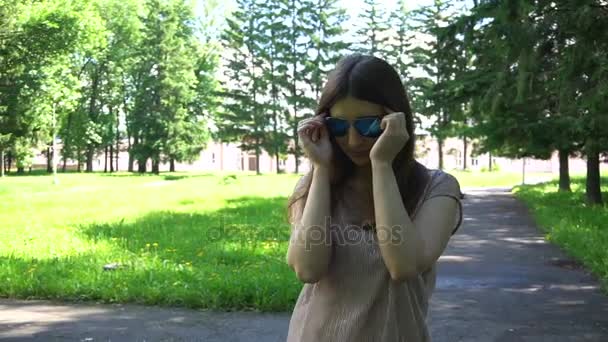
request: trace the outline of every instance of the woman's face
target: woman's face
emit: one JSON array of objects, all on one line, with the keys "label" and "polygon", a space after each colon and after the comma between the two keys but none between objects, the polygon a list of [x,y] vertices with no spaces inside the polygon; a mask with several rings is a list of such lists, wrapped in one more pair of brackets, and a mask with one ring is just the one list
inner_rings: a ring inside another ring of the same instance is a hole
[{"label": "woman's face", "polygon": [[354,120],[361,117],[378,116],[383,117],[386,113],[381,105],[351,97],[347,97],[336,102],[330,109],[330,116],[341,119],[347,120],[350,124],[346,135],[339,137],[335,137],[336,142],[342,150],[356,165],[361,166],[370,163],[369,153],[373,145],[378,138],[374,138],[362,136],[358,132],[353,126]]}]

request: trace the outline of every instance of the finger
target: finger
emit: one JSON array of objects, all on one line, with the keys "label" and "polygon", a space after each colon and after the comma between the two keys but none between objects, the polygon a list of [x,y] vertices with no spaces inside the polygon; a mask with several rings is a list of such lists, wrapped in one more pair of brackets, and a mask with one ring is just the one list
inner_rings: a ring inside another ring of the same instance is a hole
[{"label": "finger", "polygon": [[310,139],[312,142],[316,142],[317,140],[317,131],[320,129],[316,127],[312,129],[311,130],[310,135]]},{"label": "finger", "polygon": [[323,121],[318,119],[319,118],[312,118],[301,122],[299,125],[300,126],[312,124],[316,124],[323,123]]},{"label": "finger", "polygon": [[310,122],[316,125],[324,125],[325,123],[324,119],[322,118],[318,118],[315,120]]},{"label": "finger", "polygon": [[307,146],[311,143],[310,136],[307,134],[302,134],[301,136],[300,134],[300,139],[299,139],[302,144],[302,146]]},{"label": "finger", "polygon": [[309,125],[304,128],[304,133],[312,138],[312,134],[314,134],[314,131],[320,127],[316,125]]},{"label": "finger", "polygon": [[386,116],[381,120],[380,126],[382,130],[386,130],[386,129],[388,126],[388,122],[390,121],[390,117]]},{"label": "finger", "polygon": [[313,121],[317,118],[315,117],[311,117],[303,119],[299,122],[300,126],[301,124],[305,124],[309,122]]},{"label": "finger", "polygon": [[308,119],[304,120],[303,120],[298,123],[298,127],[301,127],[306,125],[311,121]]},{"label": "finger", "polygon": [[310,121],[312,122],[308,122],[302,125],[298,128],[298,131],[303,130],[308,130],[319,126],[323,124],[319,123],[316,123],[318,122]]},{"label": "finger", "polygon": [[325,137],[328,133],[327,128],[325,125],[323,125],[320,130],[320,131],[319,135],[320,139]]}]

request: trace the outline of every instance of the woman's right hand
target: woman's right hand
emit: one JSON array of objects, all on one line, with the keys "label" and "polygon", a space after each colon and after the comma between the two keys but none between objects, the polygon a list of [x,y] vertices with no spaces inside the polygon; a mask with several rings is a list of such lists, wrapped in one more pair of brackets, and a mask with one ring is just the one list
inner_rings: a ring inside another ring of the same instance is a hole
[{"label": "woman's right hand", "polygon": [[302,147],[306,155],[315,166],[319,166],[330,167],[333,155],[332,146],[329,137],[329,133],[324,120],[327,114],[323,113],[313,117],[305,119],[299,122],[297,130],[301,148]]}]

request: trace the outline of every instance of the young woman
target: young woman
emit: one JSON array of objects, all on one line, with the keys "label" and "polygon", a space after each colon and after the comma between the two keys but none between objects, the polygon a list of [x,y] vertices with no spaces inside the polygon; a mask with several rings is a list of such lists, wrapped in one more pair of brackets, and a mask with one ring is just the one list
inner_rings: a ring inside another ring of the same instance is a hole
[{"label": "young woman", "polygon": [[356,54],[342,58],[328,77],[315,116],[300,122],[298,129],[299,140],[312,166],[311,171],[300,179],[288,203],[289,217],[292,228],[286,261],[304,285],[289,322],[288,342],[354,341],[413,342],[430,341],[426,320],[429,299],[435,287],[435,267],[449,240],[462,222],[461,194],[459,184],[454,177],[442,171],[428,169],[414,159],[414,121],[405,89],[396,71],[384,61],[375,57]]}]

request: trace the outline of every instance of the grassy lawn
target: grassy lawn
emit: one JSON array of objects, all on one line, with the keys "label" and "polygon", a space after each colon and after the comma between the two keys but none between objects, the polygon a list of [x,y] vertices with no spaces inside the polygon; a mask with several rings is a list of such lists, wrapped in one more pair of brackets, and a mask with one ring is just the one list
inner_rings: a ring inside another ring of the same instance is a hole
[{"label": "grassy lawn", "polygon": [[[8,177],[0,181],[0,296],[24,298],[58,298],[70,300],[90,300],[229,309],[256,309],[264,311],[290,310],[302,286],[284,261],[289,231],[285,216],[286,199],[297,180],[297,175],[259,176],[241,174],[234,178],[218,175],[165,174],[161,176],[120,174],[111,176],[100,174],[60,174],[60,186],[53,186],[50,176]],[[123,268],[104,271],[104,264],[121,263]]]},{"label": "grassy lawn", "polygon": [[[521,184],[522,176],[520,172],[505,172],[501,171],[485,172],[479,172],[456,170],[447,170],[446,172],[450,173],[458,179],[461,187],[509,187]],[[549,180],[553,178],[552,174],[548,173],[530,173],[526,173],[526,183],[535,180]]]},{"label": "grassy lawn", "polygon": [[[286,201],[299,175],[209,174],[169,173],[157,175],[110,174],[59,174],[60,185],[53,186],[49,175],[11,176],[0,180],[0,297],[29,298],[53,298],[78,301],[123,302],[232,310],[290,311],[302,286],[285,262],[289,227],[286,220]],[[552,185],[520,188],[516,194],[532,205],[541,225],[551,227],[550,238],[570,249],[600,275],[608,277],[608,231],[600,229],[602,222],[608,222],[606,209],[588,208],[583,205],[580,183],[574,183],[574,194],[554,194]],[[519,176],[500,173],[468,173],[451,171],[463,186],[509,186],[519,183]],[[104,270],[104,266],[113,263],[121,264],[117,269]]]},{"label": "grassy lawn", "polygon": [[[585,205],[585,179],[581,177],[572,177],[572,193],[557,193],[558,182],[554,181],[532,186],[515,187],[514,192],[517,197],[525,202],[530,209],[536,221],[546,234],[546,239],[557,244],[570,255],[581,262],[601,280],[604,292],[608,295],[608,204],[601,207]],[[602,190],[604,202],[608,202],[608,174],[604,173],[602,177]]]}]

